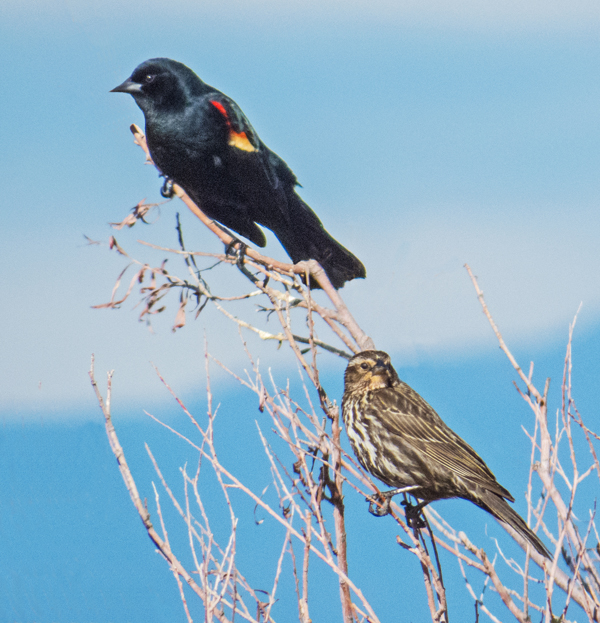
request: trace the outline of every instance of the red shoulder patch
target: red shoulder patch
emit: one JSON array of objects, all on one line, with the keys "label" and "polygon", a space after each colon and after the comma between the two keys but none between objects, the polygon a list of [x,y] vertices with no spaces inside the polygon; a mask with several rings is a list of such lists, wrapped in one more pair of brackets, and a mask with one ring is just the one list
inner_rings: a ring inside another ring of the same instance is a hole
[{"label": "red shoulder patch", "polygon": [[227,120],[229,123],[229,116],[225,108],[221,103],[217,101],[209,100],[210,102]]},{"label": "red shoulder patch", "polygon": [[257,148],[253,146],[247,136],[246,132],[237,132],[233,130],[229,116],[227,111],[223,104],[217,101],[209,100],[212,105],[222,114],[226,121],[229,131],[229,139],[228,143],[229,145],[246,152],[252,152],[257,151]]}]

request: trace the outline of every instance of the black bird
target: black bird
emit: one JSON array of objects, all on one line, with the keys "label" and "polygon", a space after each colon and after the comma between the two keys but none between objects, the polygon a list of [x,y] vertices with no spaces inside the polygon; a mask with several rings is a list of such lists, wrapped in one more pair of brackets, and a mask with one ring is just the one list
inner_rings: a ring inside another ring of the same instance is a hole
[{"label": "black bird", "polygon": [[329,235],[314,212],[295,192],[296,177],[284,161],[264,145],[239,107],[232,99],[205,83],[184,64],[166,58],[149,59],[138,66],[127,80],[111,91],[131,94],[145,115],[147,143],[154,162],[165,176],[182,186],[208,216],[262,247],[266,245],[265,235],[257,224],[267,227],[273,231],[294,263],[314,258],[322,265],[334,287],[341,288],[346,281],[367,276],[363,264],[350,252]]},{"label": "black bird", "polygon": [[462,498],[470,501],[513,528],[543,556],[551,558],[548,549],[506,501],[514,502],[514,498],[496,479],[485,463],[470,446],[450,429],[424,399],[399,378],[391,363],[389,355],[381,351],[367,350],[356,355],[350,360],[345,373],[345,387],[342,405],[343,418],[352,447],[361,465],[374,476],[395,489],[384,493],[386,500],[383,511],[373,514],[386,514],[390,498],[397,493],[406,492],[423,501],[415,508],[420,509],[431,501],[448,498]]}]

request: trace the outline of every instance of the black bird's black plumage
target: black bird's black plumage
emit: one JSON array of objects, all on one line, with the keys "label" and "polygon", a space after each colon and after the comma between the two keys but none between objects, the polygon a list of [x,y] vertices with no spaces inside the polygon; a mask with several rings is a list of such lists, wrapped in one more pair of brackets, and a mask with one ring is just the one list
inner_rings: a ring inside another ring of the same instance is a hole
[{"label": "black bird's black plumage", "polygon": [[367,276],[363,264],[350,252],[329,235],[314,212],[295,192],[297,179],[286,163],[264,145],[239,107],[232,99],[205,83],[187,66],[167,58],[157,58],[146,61],[137,67],[129,79],[112,91],[130,93],[145,115],[147,144],[153,159],[164,175],[181,185],[208,216],[262,247],[266,246],[266,238],[258,225],[265,226],[274,232],[294,263],[314,258],[322,265],[335,288],[340,288],[346,281]]},{"label": "black bird's black plumage", "polygon": [[439,499],[462,498],[472,502],[515,530],[546,558],[551,558],[549,551],[538,537],[505,500],[514,501],[509,491],[499,484],[490,469],[472,448],[446,425],[430,405],[408,385],[400,380],[386,352],[368,350],[357,354],[350,361],[346,370],[342,410],[347,433],[354,451],[361,464],[366,470],[389,486],[407,491],[425,504]]}]

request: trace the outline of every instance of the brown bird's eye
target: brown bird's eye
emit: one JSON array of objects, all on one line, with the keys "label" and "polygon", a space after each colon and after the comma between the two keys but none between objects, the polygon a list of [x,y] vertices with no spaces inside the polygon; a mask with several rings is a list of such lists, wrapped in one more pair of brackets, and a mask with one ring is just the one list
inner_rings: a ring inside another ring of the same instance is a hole
[{"label": "brown bird's eye", "polygon": [[364,361],[361,365],[361,367],[363,370],[367,370],[369,369],[369,365],[365,362]]}]

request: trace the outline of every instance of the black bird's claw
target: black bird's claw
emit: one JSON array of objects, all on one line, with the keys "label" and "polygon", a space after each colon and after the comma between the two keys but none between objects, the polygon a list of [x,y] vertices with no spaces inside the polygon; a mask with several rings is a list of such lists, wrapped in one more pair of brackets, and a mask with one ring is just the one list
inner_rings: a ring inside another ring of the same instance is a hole
[{"label": "black bird's claw", "polygon": [[234,256],[236,265],[240,271],[254,283],[258,282],[258,278],[248,270],[245,265],[245,258],[247,247],[249,246],[237,239],[235,239],[227,245],[225,251],[226,255]]},{"label": "black bird's claw", "polygon": [[405,514],[408,526],[413,529],[417,530],[426,527],[426,523],[421,515],[422,510],[426,504],[422,503],[415,505],[411,504],[409,500],[406,499],[400,503],[405,507]]},{"label": "black bird's claw", "polygon": [[390,512],[390,508],[391,498],[384,494],[366,497],[366,499],[369,503],[368,512],[377,517],[382,517],[388,515]]},{"label": "black bird's claw", "polygon": [[163,197],[168,199],[172,198],[174,194],[173,185],[173,181],[169,177],[165,177],[165,180],[163,184],[160,192]]},{"label": "black bird's claw", "polygon": [[246,252],[247,246],[246,244],[237,239],[233,239],[226,247],[225,252],[226,255],[235,257],[236,261],[236,264],[241,271],[244,267],[244,260]]}]

